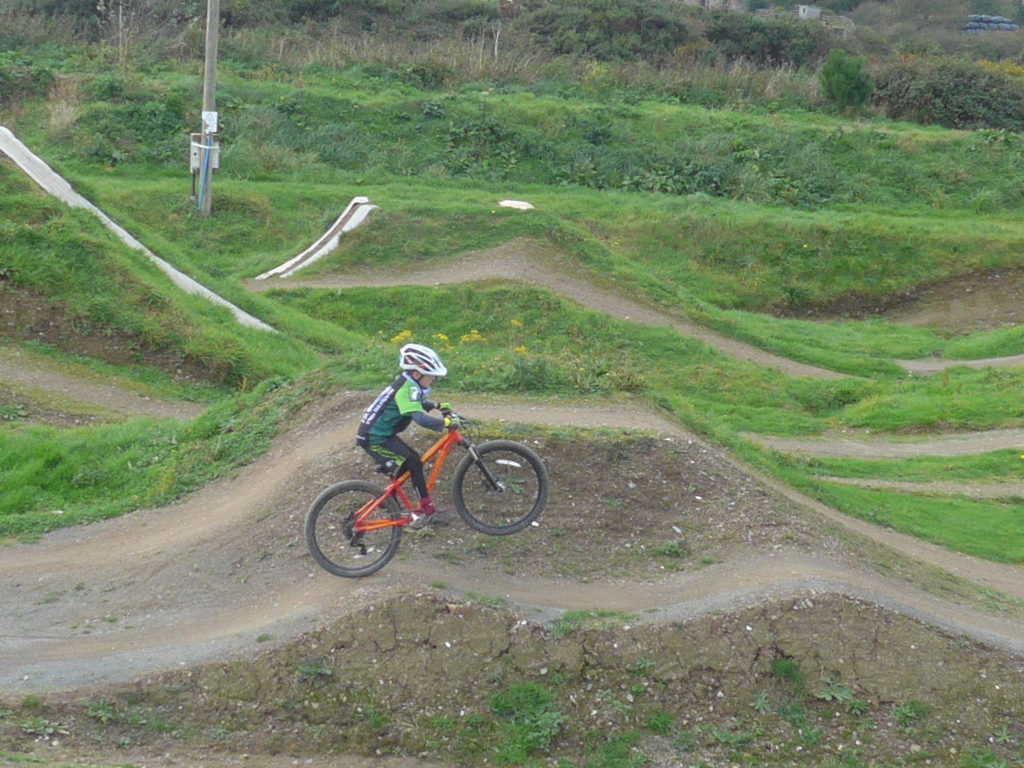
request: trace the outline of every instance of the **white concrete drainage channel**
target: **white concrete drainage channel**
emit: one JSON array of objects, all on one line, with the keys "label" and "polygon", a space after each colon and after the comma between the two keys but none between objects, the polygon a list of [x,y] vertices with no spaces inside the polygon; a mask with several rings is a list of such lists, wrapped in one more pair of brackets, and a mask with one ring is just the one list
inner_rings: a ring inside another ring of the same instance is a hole
[{"label": "white concrete drainage channel", "polygon": [[329,229],[311,245],[296,256],[280,265],[257,276],[257,281],[276,276],[282,278],[287,278],[300,269],[313,263],[337,248],[341,234],[353,230],[361,224],[377,206],[370,204],[367,197],[355,197]]},{"label": "white concrete drainage channel", "polygon": [[156,255],[94,205],[74,190],[70,184],[33,153],[7,128],[0,126],[0,150],[10,158],[18,167],[44,190],[72,207],[87,209],[97,217],[128,246],[143,253],[180,288],[188,293],[198,295],[230,310],[240,324],[270,332],[277,332],[274,328],[236,306],[199,283]]}]

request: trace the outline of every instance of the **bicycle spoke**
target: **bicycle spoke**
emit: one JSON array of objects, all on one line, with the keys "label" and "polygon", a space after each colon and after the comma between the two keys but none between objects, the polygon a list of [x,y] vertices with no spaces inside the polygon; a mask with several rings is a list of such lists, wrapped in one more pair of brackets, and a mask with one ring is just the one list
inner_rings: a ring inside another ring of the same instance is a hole
[{"label": "bicycle spoke", "polygon": [[[320,565],[336,575],[351,577],[368,575],[382,567],[393,555],[400,541],[401,529],[395,526],[382,527],[369,530],[357,530],[355,518],[357,512],[380,495],[380,490],[369,484],[357,482],[340,483],[321,494],[309,512],[306,522],[306,537],[311,553]],[[369,520],[397,519],[400,515],[393,499],[389,499],[370,516]]]},{"label": "bicycle spoke", "polygon": [[512,441],[493,441],[477,447],[478,458],[467,457],[457,471],[455,490],[456,509],[471,526],[485,533],[500,535],[520,530],[540,514],[547,497],[547,476],[540,459],[528,448]]}]

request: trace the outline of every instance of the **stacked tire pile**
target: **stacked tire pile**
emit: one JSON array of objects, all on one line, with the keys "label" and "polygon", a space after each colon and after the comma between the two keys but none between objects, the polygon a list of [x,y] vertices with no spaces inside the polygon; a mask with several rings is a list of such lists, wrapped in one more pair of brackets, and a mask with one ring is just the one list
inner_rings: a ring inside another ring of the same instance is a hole
[{"label": "stacked tire pile", "polygon": [[968,23],[964,26],[964,31],[973,33],[990,32],[1013,32],[1019,30],[1019,25],[1013,23],[1011,19],[1005,17],[973,14],[968,17]]}]

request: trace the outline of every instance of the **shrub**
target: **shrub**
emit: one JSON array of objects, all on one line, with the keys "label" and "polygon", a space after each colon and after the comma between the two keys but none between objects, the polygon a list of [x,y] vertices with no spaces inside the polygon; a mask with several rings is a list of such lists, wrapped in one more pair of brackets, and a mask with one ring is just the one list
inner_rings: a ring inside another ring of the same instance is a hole
[{"label": "shrub", "polygon": [[760,18],[743,14],[722,12],[713,14],[707,28],[706,35],[718,51],[729,60],[750,60],[761,66],[779,66],[786,65],[800,67],[814,63],[823,58],[834,35],[823,27],[785,18]]},{"label": "shrub", "polygon": [[832,49],[819,75],[823,94],[825,98],[835,103],[842,108],[858,107],[865,104],[874,87],[872,79],[866,69],[864,59],[858,56],[849,55],[841,49]]},{"label": "shrub", "polygon": [[32,61],[20,53],[12,52],[2,52],[0,56],[0,104],[11,104],[25,97],[44,95],[53,79],[53,74],[51,70],[45,67],[35,65]]},{"label": "shrub", "polygon": [[690,33],[687,24],[689,13],[683,6],[661,0],[568,0],[562,3],[546,5],[525,15],[521,23],[554,53],[578,56],[590,56],[600,59],[630,59],[641,58],[658,61],[689,41]]},{"label": "shrub", "polygon": [[265,18],[276,19],[283,15],[291,22],[312,21],[322,22],[340,18],[345,20],[347,25],[379,35],[393,35],[415,39],[431,39],[454,29],[463,34],[477,34],[498,16],[497,4],[486,0],[334,0],[326,2],[320,0],[247,0],[248,13],[239,15],[235,23],[239,26],[245,26]]},{"label": "shrub", "polygon": [[906,57],[884,68],[878,75],[872,101],[883,108],[887,116],[927,124],[935,124],[950,128],[966,129],[983,127],[1016,131],[1024,130],[1024,86],[1018,80],[969,62],[943,57]]}]

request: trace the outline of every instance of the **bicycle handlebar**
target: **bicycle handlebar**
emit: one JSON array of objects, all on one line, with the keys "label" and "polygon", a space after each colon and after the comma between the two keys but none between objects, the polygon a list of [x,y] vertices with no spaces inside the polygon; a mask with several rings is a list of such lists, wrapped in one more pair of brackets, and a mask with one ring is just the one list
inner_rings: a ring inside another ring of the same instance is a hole
[{"label": "bicycle handlebar", "polygon": [[[444,418],[451,419],[453,423],[449,425],[448,429],[459,428],[465,428],[468,424],[468,420],[460,415],[451,408],[439,408]],[[457,424],[453,422],[459,422]]]}]

